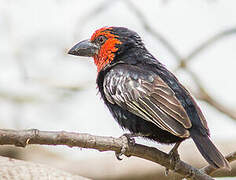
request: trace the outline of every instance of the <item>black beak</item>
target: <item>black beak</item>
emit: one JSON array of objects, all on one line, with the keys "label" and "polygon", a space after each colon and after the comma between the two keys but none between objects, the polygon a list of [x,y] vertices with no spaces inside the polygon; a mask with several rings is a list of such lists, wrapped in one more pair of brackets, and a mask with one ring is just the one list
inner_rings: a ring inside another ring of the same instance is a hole
[{"label": "black beak", "polygon": [[94,55],[98,53],[99,47],[91,42],[90,40],[85,40],[83,41],[82,41],[77,44],[71,48],[68,52],[68,54],[79,56],[93,57]]}]

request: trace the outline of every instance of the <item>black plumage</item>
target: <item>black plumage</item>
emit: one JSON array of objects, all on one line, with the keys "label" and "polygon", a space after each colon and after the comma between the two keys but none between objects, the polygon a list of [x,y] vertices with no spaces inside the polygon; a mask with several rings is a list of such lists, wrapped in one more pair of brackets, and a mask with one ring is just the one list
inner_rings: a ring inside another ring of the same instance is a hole
[{"label": "black plumage", "polygon": [[[222,167],[229,168],[229,164],[213,144],[209,138],[209,131],[206,120],[197,104],[190,94],[170,71],[148,52],[138,34],[126,28],[118,27],[113,27],[106,30],[122,43],[116,44],[117,51],[114,54],[114,58],[106,64],[102,68],[98,73],[97,80],[97,84],[103,100],[116,120],[122,128],[128,129],[132,133],[141,134],[147,138],[158,142],[168,144],[181,142],[187,138],[191,137],[204,158],[212,165],[217,168]],[[97,47],[101,49],[104,42]]]}]

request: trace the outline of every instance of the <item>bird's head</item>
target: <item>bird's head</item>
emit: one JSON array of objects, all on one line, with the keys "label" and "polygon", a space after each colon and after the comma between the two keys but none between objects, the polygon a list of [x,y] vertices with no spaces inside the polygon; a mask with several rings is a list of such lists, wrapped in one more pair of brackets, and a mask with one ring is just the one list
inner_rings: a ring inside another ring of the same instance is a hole
[{"label": "bird's head", "polygon": [[69,50],[68,54],[79,56],[93,57],[94,59],[94,63],[95,63],[97,67],[97,71],[99,72],[103,69],[108,65],[114,63],[115,59],[116,56],[121,55],[128,50],[134,48],[140,48],[144,47],[142,42],[141,39],[137,33],[126,28],[122,27],[103,27],[103,28],[96,30],[89,40],[85,40],[80,42],[74,46]]}]

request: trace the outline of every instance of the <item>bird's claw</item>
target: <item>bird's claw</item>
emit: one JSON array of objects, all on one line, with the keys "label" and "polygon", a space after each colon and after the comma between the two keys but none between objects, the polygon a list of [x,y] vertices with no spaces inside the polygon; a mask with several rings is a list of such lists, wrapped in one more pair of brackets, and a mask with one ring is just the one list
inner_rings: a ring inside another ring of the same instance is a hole
[{"label": "bird's claw", "polygon": [[165,168],[165,173],[164,171],[165,176],[168,176],[169,174],[169,169],[167,168]]},{"label": "bird's claw", "polygon": [[[115,152],[116,157],[118,160],[122,160],[121,156],[125,154],[129,147],[129,145],[133,145],[135,144],[135,140],[136,139],[132,138],[136,136],[132,134],[123,134],[120,138],[122,141],[122,147],[120,151],[121,152]],[[129,155],[125,155],[128,157],[129,157]]]},{"label": "bird's claw", "polygon": [[125,136],[127,141],[128,141],[128,144],[133,145],[135,144],[135,139],[133,138],[139,136],[135,134],[131,134],[125,133],[127,134],[124,134],[120,137]]},{"label": "bird's claw", "polygon": [[[176,164],[174,163],[172,162],[177,162],[180,158],[178,152],[176,151],[174,152],[172,151],[168,154],[170,158],[170,164]],[[169,174],[169,170],[171,169],[167,168],[165,170],[165,176],[168,176]]]},{"label": "bird's claw", "polygon": [[[169,155],[170,159],[170,164],[176,164],[172,162],[177,162],[180,158],[178,152],[179,151],[170,151],[168,155]],[[169,170],[171,169],[167,168],[165,170],[165,176],[168,176],[169,174]]]},{"label": "bird's claw", "polygon": [[[174,163],[180,160],[180,157],[178,153],[178,148],[180,144],[181,143],[176,143],[172,150],[168,153],[170,160],[170,164],[176,164]],[[169,168],[166,168],[165,171],[165,176],[168,176],[169,172]]]},{"label": "bird's claw", "polygon": [[126,150],[126,146],[122,146],[121,151],[119,152],[115,152],[116,157],[118,160],[122,160],[124,158],[120,157],[124,154],[125,154]]},{"label": "bird's claw", "polygon": [[170,151],[168,155],[169,155],[171,162],[181,159],[180,158],[177,150],[173,150],[175,151]]}]

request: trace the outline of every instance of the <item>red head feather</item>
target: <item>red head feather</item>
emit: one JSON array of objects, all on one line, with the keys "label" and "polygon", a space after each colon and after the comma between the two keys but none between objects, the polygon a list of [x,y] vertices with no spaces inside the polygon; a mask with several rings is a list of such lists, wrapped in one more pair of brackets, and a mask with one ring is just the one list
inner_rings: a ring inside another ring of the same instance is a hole
[{"label": "red head feather", "polygon": [[111,33],[112,29],[112,27],[104,27],[95,31],[90,40],[93,41],[94,41],[100,36],[105,36],[107,39],[103,45],[101,45],[100,49],[97,56],[96,54],[94,57],[94,63],[95,63],[97,67],[97,71],[99,72],[108,64],[114,59],[115,55],[114,53],[119,50],[118,49],[116,46],[118,44],[122,44],[122,42],[116,38],[120,36]]}]

